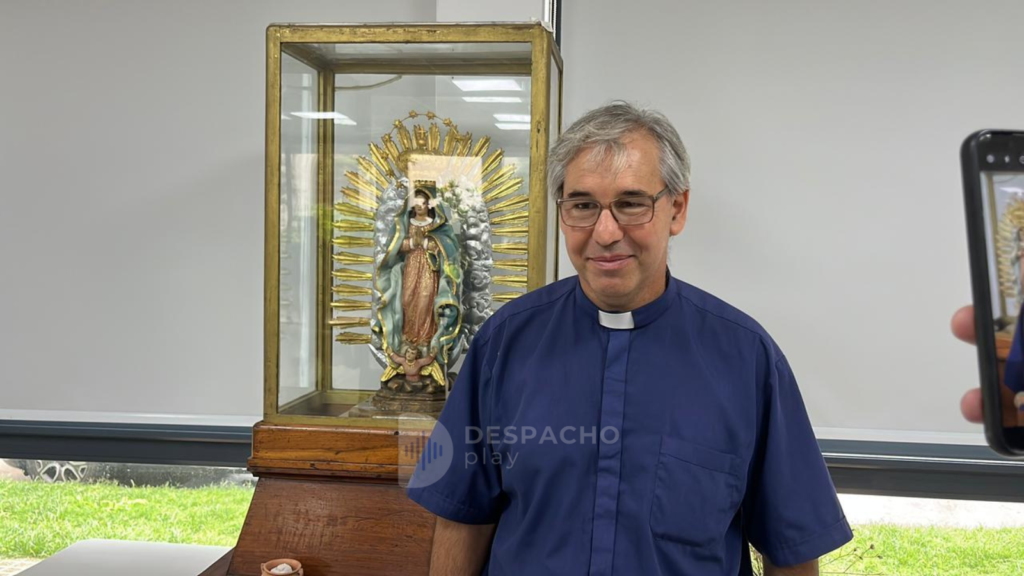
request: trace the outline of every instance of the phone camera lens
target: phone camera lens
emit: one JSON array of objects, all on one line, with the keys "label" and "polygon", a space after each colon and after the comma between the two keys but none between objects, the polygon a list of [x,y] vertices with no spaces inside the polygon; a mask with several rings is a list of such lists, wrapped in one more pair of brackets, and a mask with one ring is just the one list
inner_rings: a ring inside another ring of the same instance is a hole
[{"label": "phone camera lens", "polygon": [[990,164],[995,162],[995,156],[991,154],[988,154],[986,158],[987,162],[990,163]]},{"label": "phone camera lens", "polygon": [[1024,164],[1024,155],[1022,155],[1021,157],[1020,155],[1019,162],[1022,164]]}]

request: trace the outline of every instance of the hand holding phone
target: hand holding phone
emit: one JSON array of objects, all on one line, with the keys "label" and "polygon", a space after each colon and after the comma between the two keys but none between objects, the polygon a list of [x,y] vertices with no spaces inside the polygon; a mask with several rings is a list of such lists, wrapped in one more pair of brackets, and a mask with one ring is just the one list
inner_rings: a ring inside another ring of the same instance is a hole
[{"label": "hand holding phone", "polygon": [[1024,456],[1024,305],[1024,131],[998,130],[983,130],[968,136],[961,149],[961,159],[972,281],[975,336],[978,350],[983,416],[987,441],[999,453],[1010,456]]}]

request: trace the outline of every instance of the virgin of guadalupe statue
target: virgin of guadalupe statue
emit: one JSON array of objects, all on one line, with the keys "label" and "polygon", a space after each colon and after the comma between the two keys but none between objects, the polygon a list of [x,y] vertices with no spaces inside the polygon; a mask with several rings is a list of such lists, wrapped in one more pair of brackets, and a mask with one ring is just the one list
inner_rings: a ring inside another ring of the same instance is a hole
[{"label": "virgin of guadalupe statue", "polygon": [[1016,303],[1019,310],[1024,304],[1024,227],[1019,227],[1014,231],[1013,238],[1012,260],[1014,271],[1014,276],[1016,292]]},{"label": "virgin of guadalupe statue", "polygon": [[400,211],[390,226],[385,252],[378,267],[376,276],[380,295],[378,319],[388,366],[381,379],[385,388],[393,391],[443,395],[450,353],[461,327],[461,272],[458,242],[451,221],[448,207],[436,197],[436,192],[432,186],[417,185],[408,197],[407,209]]}]

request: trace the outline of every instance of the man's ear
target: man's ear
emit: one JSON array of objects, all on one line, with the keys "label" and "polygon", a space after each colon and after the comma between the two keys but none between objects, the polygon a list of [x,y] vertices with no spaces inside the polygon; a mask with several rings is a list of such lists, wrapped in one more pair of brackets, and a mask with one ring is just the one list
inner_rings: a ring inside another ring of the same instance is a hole
[{"label": "man's ear", "polygon": [[672,213],[672,219],[670,223],[670,236],[678,235],[684,229],[686,222],[689,193],[690,192],[687,188],[683,193],[672,196],[672,203],[671,207]]}]

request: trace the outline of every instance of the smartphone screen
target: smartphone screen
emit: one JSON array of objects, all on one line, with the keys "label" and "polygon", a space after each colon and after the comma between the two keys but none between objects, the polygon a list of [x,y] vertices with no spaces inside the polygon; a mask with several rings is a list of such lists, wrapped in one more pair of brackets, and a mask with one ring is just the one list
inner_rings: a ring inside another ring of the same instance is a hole
[{"label": "smartphone screen", "polygon": [[[1000,398],[1002,423],[1004,427],[1024,427],[1024,344],[1021,340],[1021,311],[1024,306],[1024,171],[981,170],[980,185],[987,208],[985,212],[985,221],[992,319],[997,356],[1001,364],[1006,362],[1001,371],[1002,388]],[[985,163],[1019,166],[1019,158],[997,157],[991,153],[986,156]]]},{"label": "smartphone screen", "polygon": [[989,444],[1000,453],[1018,456],[1024,455],[1024,304],[1024,132],[988,130],[972,134],[964,143],[961,152],[975,313],[986,434]]}]

